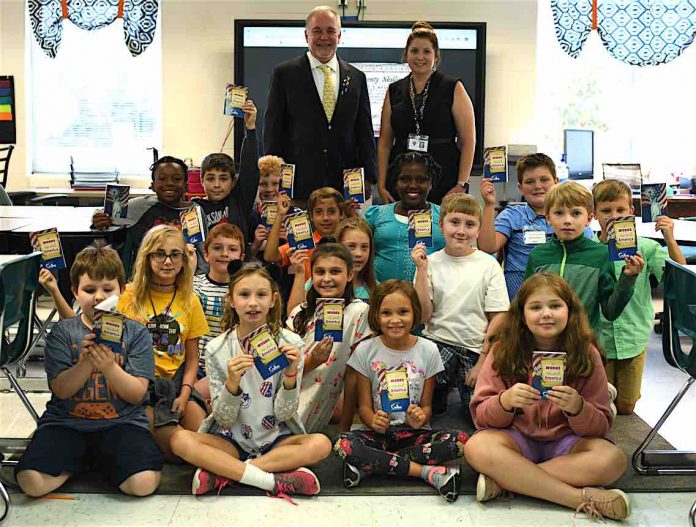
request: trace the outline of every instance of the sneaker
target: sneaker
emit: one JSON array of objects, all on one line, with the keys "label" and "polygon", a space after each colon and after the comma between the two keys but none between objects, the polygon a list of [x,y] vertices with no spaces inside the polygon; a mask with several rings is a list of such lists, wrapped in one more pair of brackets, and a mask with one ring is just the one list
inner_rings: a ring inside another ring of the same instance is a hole
[{"label": "sneaker", "polygon": [[358,468],[344,461],[343,472],[343,482],[345,487],[348,488],[356,487],[360,482],[363,479],[364,475]]},{"label": "sneaker", "polygon": [[484,502],[492,500],[498,497],[502,493],[502,489],[494,480],[483,474],[479,474],[476,487],[476,500],[479,502]]},{"label": "sneaker", "polygon": [[298,494],[311,496],[316,495],[320,492],[320,484],[318,479],[312,471],[303,467],[301,467],[294,471],[273,474],[276,482],[273,494],[280,495]]},{"label": "sneaker", "polygon": [[440,474],[439,478],[441,483],[437,489],[440,495],[444,497],[446,501],[452,503],[458,499],[460,490],[460,480],[461,478],[458,469],[451,469],[447,468],[444,474]]},{"label": "sneaker", "polygon": [[192,482],[192,495],[203,495],[217,488],[219,495],[223,488],[227,486],[230,482],[228,479],[215,475],[199,467],[194,474]]},{"label": "sneaker", "polygon": [[616,489],[611,489],[607,490],[598,488],[587,487],[582,490],[583,501],[577,508],[575,513],[583,512],[592,518],[597,519],[608,518],[618,520],[626,519],[630,514],[630,504],[628,496],[620,490]]},{"label": "sneaker", "polygon": [[617,409],[614,403],[615,400],[617,396],[617,391],[615,387],[610,383],[606,383],[608,384],[608,388],[610,404],[610,410],[612,414],[612,416],[615,420],[617,413]]}]

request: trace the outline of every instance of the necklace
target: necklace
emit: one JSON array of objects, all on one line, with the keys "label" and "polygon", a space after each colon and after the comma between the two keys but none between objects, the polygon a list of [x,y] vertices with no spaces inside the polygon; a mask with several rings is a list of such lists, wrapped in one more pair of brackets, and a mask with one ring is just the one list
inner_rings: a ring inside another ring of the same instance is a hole
[{"label": "necklace", "polygon": [[151,304],[153,311],[153,318],[158,318],[162,315],[168,312],[172,305],[176,296],[177,289],[176,284],[172,284],[174,285],[174,291],[171,299],[166,307],[162,312],[158,314],[154,304],[154,302],[150,291],[149,296]]}]

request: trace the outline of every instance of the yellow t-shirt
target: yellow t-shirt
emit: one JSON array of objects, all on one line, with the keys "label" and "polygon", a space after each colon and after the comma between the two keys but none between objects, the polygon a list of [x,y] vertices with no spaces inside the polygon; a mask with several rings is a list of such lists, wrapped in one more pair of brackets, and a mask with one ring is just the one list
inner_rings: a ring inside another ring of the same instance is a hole
[{"label": "yellow t-shirt", "polygon": [[[205,335],[209,330],[205,316],[198,297],[192,293],[188,299],[184,299],[181,292],[176,292],[176,296],[172,302],[172,293],[166,293],[151,291],[152,302],[146,306],[147,318],[136,317],[133,304],[134,297],[132,284],[128,284],[125,291],[120,298],[118,306],[119,311],[145,325],[148,329],[152,338],[155,361],[155,377],[172,378],[185,359],[185,342]],[[154,315],[159,315],[157,320],[153,319]],[[153,313],[153,304],[156,311]],[[171,301],[171,307],[167,308]]]}]

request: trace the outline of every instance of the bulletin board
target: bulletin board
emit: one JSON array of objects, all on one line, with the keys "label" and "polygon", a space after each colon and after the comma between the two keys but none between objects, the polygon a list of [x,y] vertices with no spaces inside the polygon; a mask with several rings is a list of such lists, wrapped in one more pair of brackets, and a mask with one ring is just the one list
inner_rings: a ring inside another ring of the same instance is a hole
[{"label": "bulletin board", "polygon": [[13,76],[0,76],[0,144],[16,144],[16,119],[15,100],[14,81]]}]

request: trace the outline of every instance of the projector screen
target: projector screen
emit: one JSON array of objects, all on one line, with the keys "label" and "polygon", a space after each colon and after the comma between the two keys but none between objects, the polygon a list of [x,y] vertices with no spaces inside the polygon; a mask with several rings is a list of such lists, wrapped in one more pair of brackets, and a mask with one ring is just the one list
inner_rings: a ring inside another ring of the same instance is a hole
[{"label": "projector screen", "polygon": [[[235,84],[249,87],[249,97],[253,99],[258,108],[257,127],[261,150],[263,133],[263,121],[273,68],[279,63],[307,52],[307,46],[304,35],[304,21],[252,20],[235,20]],[[401,62],[404,48],[412,22],[354,22],[343,22],[341,40],[337,53],[340,58],[352,64],[366,74],[375,134],[379,135],[381,109],[387,88],[390,83],[406,76],[409,72],[409,67]],[[440,70],[461,80],[473,103],[475,116],[477,141],[474,159],[474,172],[481,171],[484,121],[485,56],[486,23],[437,23],[433,22],[433,26],[437,34],[441,53]],[[242,134],[235,134],[235,159],[239,159]]]}]

